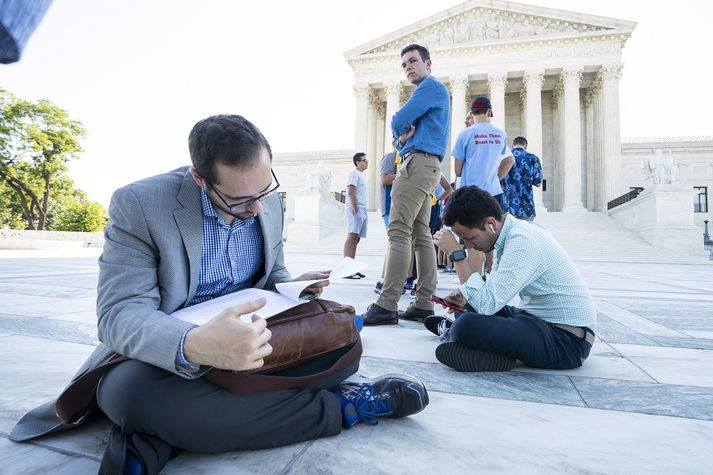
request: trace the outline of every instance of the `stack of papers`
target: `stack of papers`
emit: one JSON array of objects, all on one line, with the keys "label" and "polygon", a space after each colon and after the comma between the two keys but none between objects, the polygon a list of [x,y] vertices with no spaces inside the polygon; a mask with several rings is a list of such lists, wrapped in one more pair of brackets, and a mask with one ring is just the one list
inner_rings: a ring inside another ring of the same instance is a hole
[{"label": "stack of papers", "polygon": [[[266,319],[305,302],[300,296],[306,288],[323,280],[304,280],[280,283],[276,284],[276,289],[279,293],[264,290],[251,288],[229,294],[189,307],[184,308],[172,313],[171,316],[198,325],[204,324],[227,308],[252,302],[260,298],[266,299],[266,304],[254,313],[261,317]],[[345,256],[331,271],[329,279],[346,277],[365,270],[368,265],[354,260]],[[250,320],[253,315],[244,315],[246,320]]]}]

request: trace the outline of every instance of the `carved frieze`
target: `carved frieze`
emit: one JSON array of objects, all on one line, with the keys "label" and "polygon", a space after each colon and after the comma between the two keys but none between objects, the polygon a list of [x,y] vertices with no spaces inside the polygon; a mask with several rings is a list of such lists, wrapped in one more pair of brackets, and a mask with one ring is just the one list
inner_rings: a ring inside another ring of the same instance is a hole
[{"label": "carved frieze", "polygon": [[576,33],[588,31],[602,31],[608,29],[596,25],[567,21],[494,9],[480,8],[474,8],[455,17],[449,18],[420,30],[363,53],[368,54],[399,50],[405,45],[411,43],[421,44],[429,48],[475,42],[517,38],[534,37],[567,33]]}]

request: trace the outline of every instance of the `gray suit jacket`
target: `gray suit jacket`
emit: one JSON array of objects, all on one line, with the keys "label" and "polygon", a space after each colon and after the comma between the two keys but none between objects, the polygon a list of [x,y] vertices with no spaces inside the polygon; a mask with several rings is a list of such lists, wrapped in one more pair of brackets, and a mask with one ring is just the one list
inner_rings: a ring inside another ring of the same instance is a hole
[{"label": "gray suit jacket", "polygon": [[[117,190],[112,197],[109,212],[110,217],[105,233],[105,245],[98,264],[100,268],[97,300],[98,336],[101,343],[73,377],[72,381],[94,367],[114,351],[186,377],[176,371],[175,363],[179,343],[183,333],[192,325],[167,315],[189,304],[197,289],[203,241],[203,222],[200,192],[186,166],[168,173],[138,181]],[[258,218],[262,230],[264,256],[262,273],[257,277],[253,287],[273,289],[275,283],[292,280],[284,264],[282,241],[283,213],[280,199],[274,194],[265,200],[263,209]],[[13,428],[9,438],[19,441],[74,427],[64,424],[55,414],[53,400],[28,412]],[[209,368],[202,368],[201,374]]]}]

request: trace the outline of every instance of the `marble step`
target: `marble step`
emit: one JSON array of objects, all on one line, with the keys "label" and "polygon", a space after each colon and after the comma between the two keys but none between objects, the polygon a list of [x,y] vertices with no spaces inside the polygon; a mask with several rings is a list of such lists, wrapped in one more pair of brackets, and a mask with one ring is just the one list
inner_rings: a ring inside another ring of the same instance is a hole
[{"label": "marble step", "polygon": [[[603,213],[585,213],[577,214],[552,212],[543,214],[537,217],[537,223],[548,229],[575,260],[664,263],[707,264],[713,262],[702,252],[698,255],[692,255],[685,251],[661,249],[651,245],[635,232],[628,229],[612,218]],[[703,251],[703,246],[701,241],[701,251]]]}]

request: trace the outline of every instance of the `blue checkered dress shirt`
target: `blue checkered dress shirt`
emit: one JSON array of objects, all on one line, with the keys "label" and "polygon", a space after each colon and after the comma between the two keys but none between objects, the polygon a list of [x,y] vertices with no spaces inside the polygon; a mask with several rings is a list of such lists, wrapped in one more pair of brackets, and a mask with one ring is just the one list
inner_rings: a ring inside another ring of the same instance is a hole
[{"label": "blue checkered dress shirt", "polygon": [[251,287],[253,277],[260,268],[263,262],[263,242],[262,233],[256,216],[247,220],[235,219],[230,226],[216,213],[205,192],[201,189],[201,194],[203,213],[203,245],[198,287],[194,296],[190,301],[189,306],[209,300],[216,297]]},{"label": "blue checkered dress shirt", "polygon": [[587,327],[594,330],[597,315],[592,298],[582,276],[569,256],[548,231],[534,224],[516,219],[507,213],[501,232],[495,244],[493,259],[493,270],[488,281],[484,283],[480,274],[474,273],[460,288],[462,294],[479,313],[492,316],[518,294],[520,298],[519,308],[550,323]]},{"label": "blue checkered dress shirt", "polygon": [[[198,286],[195,294],[188,305],[191,306],[227,294],[251,287],[254,277],[262,265],[264,257],[262,233],[257,216],[246,220],[235,219],[230,226],[215,211],[205,192],[201,188],[201,194],[203,217],[203,244]],[[188,374],[196,371],[200,368],[186,359],[182,349],[187,332],[182,336],[177,357],[177,369]]]}]

